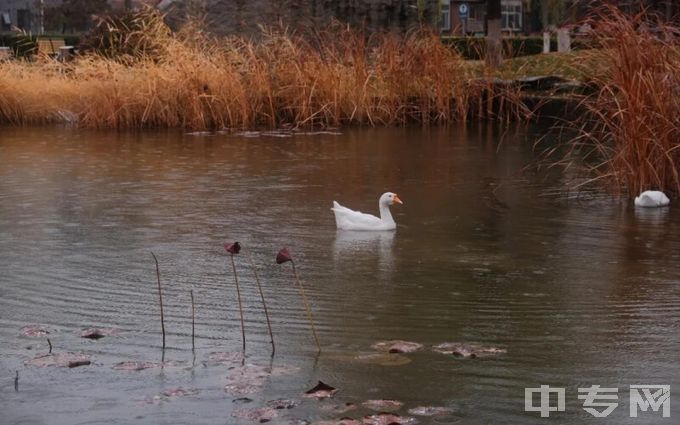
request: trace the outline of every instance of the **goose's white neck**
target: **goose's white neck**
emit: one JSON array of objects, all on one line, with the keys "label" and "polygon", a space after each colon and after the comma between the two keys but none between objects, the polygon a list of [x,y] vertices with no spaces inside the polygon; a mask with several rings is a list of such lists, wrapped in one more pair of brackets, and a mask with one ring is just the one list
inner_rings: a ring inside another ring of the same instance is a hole
[{"label": "goose's white neck", "polygon": [[379,207],[380,217],[383,222],[391,224],[395,223],[393,218],[388,204],[386,203],[379,202]]}]

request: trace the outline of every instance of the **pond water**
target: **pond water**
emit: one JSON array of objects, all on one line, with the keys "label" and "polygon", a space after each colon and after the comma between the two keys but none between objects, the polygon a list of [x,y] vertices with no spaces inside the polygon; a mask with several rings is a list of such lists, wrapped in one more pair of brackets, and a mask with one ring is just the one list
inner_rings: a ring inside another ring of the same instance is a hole
[{"label": "pond water", "polygon": [[[496,129],[482,125],[431,130],[411,129],[348,130],[341,135],[314,135],[289,137],[192,136],[174,132],[115,133],[53,128],[2,129],[0,135],[0,408],[1,424],[236,424],[248,421],[231,416],[239,410],[261,407],[276,398],[297,399],[320,380],[340,389],[332,400],[305,400],[297,407],[280,411],[272,423],[295,424],[347,416],[360,418],[371,412],[363,407],[343,414],[326,412],[330,405],[384,398],[402,400],[401,415],[416,406],[445,406],[454,414],[433,418],[419,417],[421,424],[580,424],[587,420],[600,424],[656,424],[674,421],[650,410],[630,418],[629,386],[640,384],[680,386],[680,209],[641,211],[607,196],[574,197],[564,192],[564,176],[538,174],[525,167],[536,159],[531,146],[541,129]],[[260,381],[261,391],[246,395],[250,402],[224,390],[239,360],[218,364],[208,359],[212,352],[240,352],[241,336],[233,274],[222,243],[237,240],[253,255],[268,303],[276,344],[276,356],[271,360],[267,328],[247,255],[235,257],[244,299],[248,364],[285,369]],[[388,190],[398,193],[405,205],[391,208],[399,227],[395,233],[336,232],[331,201],[375,214],[378,195]],[[543,385],[566,388],[566,412],[552,412],[549,420],[524,410],[525,388]],[[323,352],[318,356],[288,264],[275,265],[275,253],[283,246],[291,248],[312,305]],[[608,418],[593,418],[583,410],[577,389],[594,385],[618,388],[619,406]],[[158,256],[163,281],[167,338],[166,365],[138,371],[115,370],[114,365],[124,361],[161,362],[161,338],[153,252]],[[505,349],[507,353],[476,359],[463,359],[433,352],[431,346],[444,342],[474,343]],[[48,337],[55,353],[80,352],[91,355],[92,365],[73,368],[30,366],[25,362],[48,351]],[[423,343],[422,351],[375,363],[371,344],[393,338]],[[82,339],[79,332],[92,326],[115,329],[117,333],[98,340]],[[191,353],[190,289],[196,296],[196,351]],[[21,335],[26,325],[42,325],[50,334],[34,338]],[[197,392],[183,397],[153,397],[178,387]],[[671,416],[680,414],[675,401]]]}]

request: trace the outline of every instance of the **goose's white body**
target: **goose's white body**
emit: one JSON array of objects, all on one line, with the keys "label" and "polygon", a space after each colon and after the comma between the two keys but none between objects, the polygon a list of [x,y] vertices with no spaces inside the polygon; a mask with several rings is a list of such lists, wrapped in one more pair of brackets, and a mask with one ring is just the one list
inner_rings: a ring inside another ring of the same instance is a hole
[{"label": "goose's white body", "polygon": [[396,202],[402,203],[396,194],[388,192],[379,197],[379,205],[380,217],[355,211],[341,205],[337,202],[333,200],[333,207],[330,209],[334,212],[337,228],[344,230],[367,231],[383,231],[396,229],[396,223],[393,218],[390,211],[389,206]]},{"label": "goose's white body", "polygon": [[669,205],[670,201],[668,197],[662,192],[658,191],[643,191],[639,196],[635,198],[634,202],[636,207],[661,207]]}]

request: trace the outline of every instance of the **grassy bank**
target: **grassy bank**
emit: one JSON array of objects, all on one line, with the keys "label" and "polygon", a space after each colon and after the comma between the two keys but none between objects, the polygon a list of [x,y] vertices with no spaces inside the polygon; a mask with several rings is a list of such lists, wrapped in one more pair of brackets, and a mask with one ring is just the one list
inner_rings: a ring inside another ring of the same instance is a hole
[{"label": "grassy bank", "polygon": [[383,34],[366,38],[361,34],[341,26],[303,37],[284,31],[265,31],[257,41],[239,38],[212,39],[193,26],[173,34],[158,15],[146,13],[136,17],[124,32],[109,31],[96,52],[86,55],[67,65],[46,61],[15,61],[0,65],[0,122],[15,124],[45,123],[72,119],[83,127],[106,128],[178,127],[198,129],[298,126],[336,126],[350,124],[390,125],[409,122],[440,123],[458,120],[464,121],[490,112],[486,106],[491,95],[503,108],[494,110],[506,118],[528,113],[510,100],[517,94],[506,91],[490,93],[489,88],[455,51],[443,45],[436,34],[420,32],[405,35]]},{"label": "grassy bank", "polygon": [[573,53],[529,56],[508,60],[500,70],[491,71],[480,61],[465,61],[456,50],[443,44],[438,35],[424,31],[405,34],[375,34],[370,37],[341,25],[301,35],[283,29],[263,31],[259,39],[214,38],[202,32],[200,24],[191,24],[178,32],[171,32],[160,15],[147,11],[123,20],[105,21],[86,43],[92,50],[68,65],[48,60],[0,62],[0,123],[17,125],[68,122],[90,128],[185,128],[194,130],[299,127],[323,128],[357,124],[394,125],[409,123],[437,124],[481,118],[501,120],[526,119],[532,116],[516,84],[496,84],[498,77],[505,80],[534,75],[558,75],[588,83],[588,94],[581,97],[582,120],[565,124],[580,135],[569,143],[569,156],[558,160],[567,165],[584,164],[589,173],[583,184],[600,184],[633,195],[650,188],[680,194],[680,29],[653,22],[643,15],[629,17],[610,7],[593,18],[593,44]]},{"label": "grassy bank", "polygon": [[600,184],[619,193],[626,193],[632,197],[645,190],[654,189],[680,195],[680,29],[657,22],[642,14],[635,16],[626,15],[614,8],[605,8],[595,20],[598,49],[589,51],[574,67],[576,72],[587,73],[592,86],[600,88],[582,100],[582,108],[585,112],[581,120],[567,125],[578,132],[578,137],[569,141],[570,149],[581,165],[585,163],[589,175],[583,184]]}]

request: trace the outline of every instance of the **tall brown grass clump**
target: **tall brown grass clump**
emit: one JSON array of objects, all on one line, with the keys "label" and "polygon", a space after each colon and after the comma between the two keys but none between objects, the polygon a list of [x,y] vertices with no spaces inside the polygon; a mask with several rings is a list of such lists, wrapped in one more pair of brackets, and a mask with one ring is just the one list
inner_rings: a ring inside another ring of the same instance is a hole
[{"label": "tall brown grass clump", "polygon": [[0,123],[23,124],[71,120],[85,127],[102,128],[180,127],[201,130],[210,129],[294,126],[323,127],[351,124],[390,125],[410,122],[439,123],[469,119],[476,115],[513,117],[526,112],[516,108],[499,108],[489,112],[483,105],[513,99],[503,92],[495,91],[486,80],[477,78],[456,52],[443,45],[436,34],[423,30],[399,35],[386,33],[369,36],[339,24],[304,35],[281,28],[263,30],[259,38],[214,38],[202,32],[200,22],[191,23],[178,32],[170,31],[157,11],[147,10],[131,15],[103,20],[84,42],[85,53],[69,64],[59,64],[53,61],[17,61],[0,64]]},{"label": "tall brown grass clump", "polygon": [[645,190],[654,189],[680,194],[680,28],[664,25],[643,14],[633,16],[624,14],[613,6],[600,11],[592,22],[597,49],[593,52],[609,65],[593,76],[593,83],[600,89],[583,100],[582,105],[586,112],[584,119],[579,122],[578,135],[573,141],[573,149],[588,153],[589,170],[595,174],[586,183],[600,182],[617,192],[634,196]]}]

